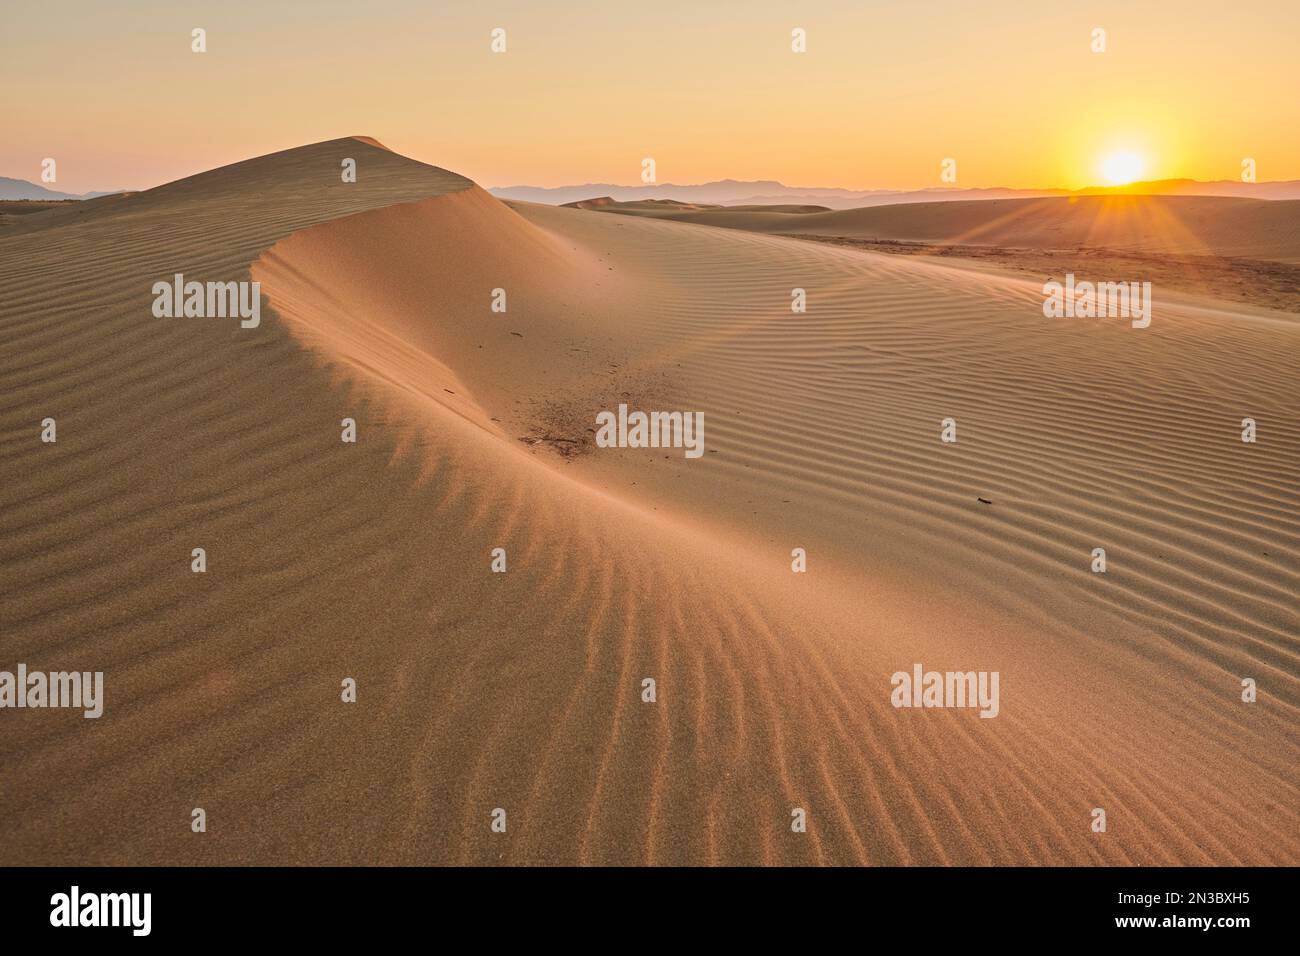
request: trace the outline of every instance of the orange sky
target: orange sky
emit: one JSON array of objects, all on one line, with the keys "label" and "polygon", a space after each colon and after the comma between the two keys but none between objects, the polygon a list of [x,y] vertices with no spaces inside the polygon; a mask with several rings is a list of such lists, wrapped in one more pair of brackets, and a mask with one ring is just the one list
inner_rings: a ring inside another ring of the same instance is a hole
[{"label": "orange sky", "polygon": [[[239,159],[346,134],[372,134],[399,152],[461,172],[486,186],[638,181],[642,157],[655,157],[659,182],[775,178],[790,185],[895,188],[937,186],[945,157],[957,159],[957,186],[1079,187],[1101,183],[1104,155],[1123,149],[1144,158],[1144,178],[1237,179],[1244,156],[1256,159],[1259,180],[1300,179],[1300,2],[1229,4],[1218,2],[821,2],[572,2],[562,4],[356,0],[109,3],[5,0],[0,65],[5,98],[0,174],[39,182],[41,159],[56,157],[62,191],[147,187]],[[496,26],[507,30],[507,53],[491,53],[488,33]],[[791,53],[790,30],[807,29],[808,53]],[[208,52],[190,52],[190,30],[207,29]],[[1094,27],[1106,29],[1107,52],[1089,50]]]}]

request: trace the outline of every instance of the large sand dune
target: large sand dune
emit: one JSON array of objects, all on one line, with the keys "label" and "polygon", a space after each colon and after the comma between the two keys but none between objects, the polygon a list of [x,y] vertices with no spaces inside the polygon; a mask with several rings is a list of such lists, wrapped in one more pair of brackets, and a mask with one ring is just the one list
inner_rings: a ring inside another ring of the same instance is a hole
[{"label": "large sand dune", "polygon": [[[9,710],[0,748],[0,862],[806,863],[1300,863],[1298,675],[1300,325],[1265,311],[1160,302],[1149,330],[1112,320],[1044,320],[1037,283],[750,232],[497,201],[467,180],[353,139],[288,151],[77,211],[32,214],[0,235],[3,579],[0,664],[106,671],[106,716]],[[257,330],[222,320],[152,318],[149,286],[173,273],[260,281],[269,306]],[[705,412],[707,454],[592,447],[594,415],[617,405]],[[1001,672],[1000,714],[892,708],[889,676],[913,666]],[[1260,421],[1259,444],[1238,440],[1243,416]],[[343,156],[358,158],[358,183],[338,182]],[[59,419],[57,445],[38,441],[43,417]],[[940,444],[939,421],[958,419],[959,443]],[[358,444],[339,442],[340,419],[358,419]],[[339,702],[341,678],[358,679],[358,703]],[[1089,572],[1091,548],[1109,552],[1108,574]],[[809,573],[790,573],[793,547],[808,549]],[[208,548],[208,573],[189,572],[194,546]],[[808,313],[790,313],[791,288],[807,289]],[[1108,833],[1089,831],[1092,808],[1107,809]],[[1239,700],[1245,676],[1260,682],[1258,703]],[[808,810],[808,833],[790,832],[793,807]],[[494,547],[508,550],[509,572],[490,573]],[[190,832],[190,809],[202,806],[209,832]],[[656,678],[658,702],[641,702],[642,678]],[[507,833],[489,831],[495,807],[508,811]],[[508,312],[491,312],[492,289],[508,291]]]}]

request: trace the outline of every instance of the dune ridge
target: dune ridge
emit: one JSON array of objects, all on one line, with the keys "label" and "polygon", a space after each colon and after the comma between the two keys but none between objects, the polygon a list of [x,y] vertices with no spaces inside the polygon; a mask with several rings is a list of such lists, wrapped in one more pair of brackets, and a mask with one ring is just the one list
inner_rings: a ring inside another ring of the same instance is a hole
[{"label": "dune ridge", "polygon": [[[70,658],[108,671],[109,710],[99,723],[19,713],[0,747],[0,859],[49,862],[658,863],[1295,863],[1296,722],[1297,426],[1286,417],[1299,371],[1294,329],[1201,306],[1159,314],[1148,340],[1102,325],[1044,327],[1030,283],[768,236],[497,201],[464,179],[346,139],[247,162],[152,191],[105,212],[0,238],[4,382],[15,398],[4,423],[5,656],[52,667]],[[180,267],[260,280],[269,307],[257,332],[149,319],[146,279]],[[591,450],[588,433],[595,411],[622,400],[643,407],[704,409],[709,451],[698,463],[637,450]],[[1004,677],[1001,715],[892,709],[888,675],[917,661],[936,669],[995,669]],[[342,149],[365,151],[355,186],[325,188]],[[1235,440],[1243,405],[1267,428],[1267,454]],[[1249,709],[1236,698],[1240,673],[1256,674],[1268,701]],[[41,449],[33,423],[59,411],[60,443]],[[1102,541],[1114,570],[1091,576],[1087,552]],[[959,418],[959,445],[939,446],[939,419]],[[209,547],[210,572],[189,574],[189,547]],[[338,703],[340,677],[358,678],[358,704]],[[790,315],[791,287],[809,289],[809,314]],[[210,833],[189,833],[189,808],[207,808]],[[791,547],[808,548],[810,573],[790,574]],[[356,447],[337,441],[344,415],[360,423]],[[1102,805],[1112,832],[1089,833],[1089,811]],[[491,548],[508,550],[509,573],[489,573]],[[791,808],[808,809],[809,833],[790,833]],[[488,831],[492,808],[508,809],[508,833]],[[658,680],[659,702],[641,703],[643,677]],[[488,307],[496,287],[508,290],[506,314]]]}]

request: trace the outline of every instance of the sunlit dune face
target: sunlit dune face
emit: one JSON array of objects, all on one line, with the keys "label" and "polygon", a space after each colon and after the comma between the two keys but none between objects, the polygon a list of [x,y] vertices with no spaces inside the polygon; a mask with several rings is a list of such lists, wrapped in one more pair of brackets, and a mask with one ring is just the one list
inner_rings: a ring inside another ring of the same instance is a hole
[{"label": "sunlit dune face", "polygon": [[1141,178],[1144,166],[1142,158],[1136,154],[1131,152],[1120,151],[1107,155],[1102,161],[1102,172],[1107,185],[1117,186],[1124,185],[1134,182]]}]

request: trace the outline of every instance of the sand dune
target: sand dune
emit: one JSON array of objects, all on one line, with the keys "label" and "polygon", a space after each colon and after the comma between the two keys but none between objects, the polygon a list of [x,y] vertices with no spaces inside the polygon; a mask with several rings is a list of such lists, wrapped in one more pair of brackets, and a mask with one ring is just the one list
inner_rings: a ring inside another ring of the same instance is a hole
[{"label": "sand dune", "polygon": [[932,203],[836,212],[801,219],[794,232],[1059,250],[1094,247],[1158,255],[1226,256],[1300,263],[1300,200],[1276,201],[1219,197],[1112,196],[1071,199],[1039,199],[959,203]]},{"label": "sand dune", "polygon": [[[1199,303],[1164,307],[1140,334],[1121,322],[1045,321],[1037,283],[752,232],[495,200],[469,181],[352,138],[255,159],[71,215],[43,213],[0,234],[3,520],[3,661],[106,671],[105,717],[14,711],[0,743],[0,862],[805,863],[1297,863],[1298,591],[1300,584],[1299,326],[1272,315]],[[261,281],[268,305],[261,327],[150,316],[149,284],[178,272]],[[707,454],[593,447],[594,414],[617,405],[705,412]],[[891,707],[889,675],[914,664],[1001,672],[1001,714]],[[1261,442],[1243,445],[1237,431],[1244,415],[1260,421]],[[59,443],[41,445],[38,422],[57,416]],[[338,182],[342,156],[358,158],[358,183]],[[958,419],[959,443],[939,443],[939,421]],[[1240,702],[1241,677],[1259,680],[1260,702]],[[209,572],[189,572],[193,546],[208,548]],[[339,703],[342,677],[358,679],[358,703]],[[338,441],[345,416],[360,423],[356,446]],[[790,573],[793,547],[808,549],[809,573]],[[790,313],[791,288],[808,290],[808,313]],[[1108,574],[1088,571],[1095,546],[1109,552]],[[189,832],[194,806],[207,809],[209,833]],[[494,547],[508,550],[509,573],[489,572]],[[790,832],[793,807],[808,810],[808,833]],[[489,831],[493,808],[508,810],[508,833]],[[1096,806],[1110,816],[1106,835],[1088,830]],[[658,702],[641,702],[642,678],[657,680]],[[508,312],[490,311],[494,288],[508,291]]]},{"label": "sand dune", "polygon": [[597,202],[576,204],[579,208],[804,238],[866,251],[945,259],[957,263],[1024,276],[1061,279],[1066,271],[1107,281],[1137,277],[1150,282],[1166,297],[1187,295],[1227,303],[1240,303],[1289,314],[1300,312],[1300,202],[1207,197],[1111,196],[991,201],[918,203],[830,212],[801,207],[745,207],[690,208],[662,204]]},{"label": "sand dune", "polygon": [[1027,199],[917,203],[809,213],[794,207],[763,207],[646,211],[639,202],[584,208],[652,215],[679,221],[780,234],[834,236],[866,239],[1072,251],[1082,246],[1156,255],[1232,256],[1300,264],[1300,200],[1280,201],[1218,197],[1111,196],[1105,197]]}]

